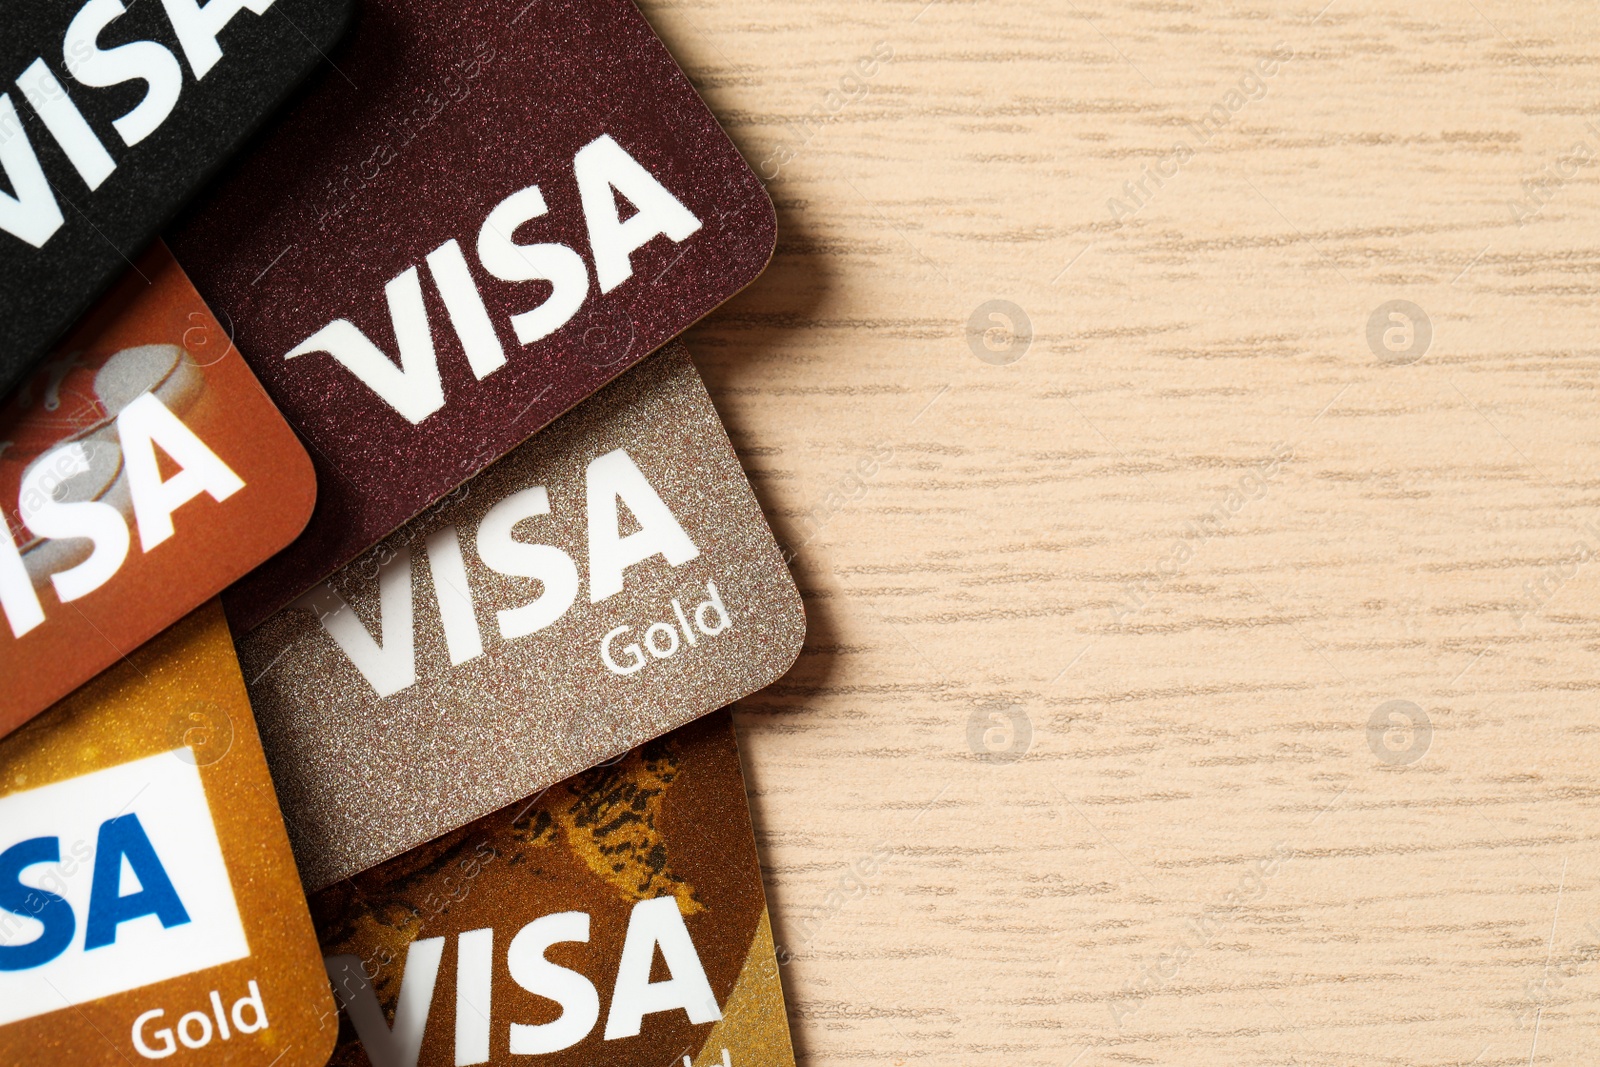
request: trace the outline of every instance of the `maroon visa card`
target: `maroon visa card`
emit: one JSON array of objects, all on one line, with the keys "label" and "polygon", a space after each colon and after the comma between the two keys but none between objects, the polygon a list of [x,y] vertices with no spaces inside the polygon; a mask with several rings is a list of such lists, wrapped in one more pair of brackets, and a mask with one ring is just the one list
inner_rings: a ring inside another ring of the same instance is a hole
[{"label": "maroon visa card", "polygon": [[169,234],[171,248],[311,453],[320,482],[317,509],[303,536],[224,595],[235,631],[251,629],[736,293],[764,269],[775,244],[775,213],[763,187],[630,0],[363,0],[350,34],[323,76]]}]

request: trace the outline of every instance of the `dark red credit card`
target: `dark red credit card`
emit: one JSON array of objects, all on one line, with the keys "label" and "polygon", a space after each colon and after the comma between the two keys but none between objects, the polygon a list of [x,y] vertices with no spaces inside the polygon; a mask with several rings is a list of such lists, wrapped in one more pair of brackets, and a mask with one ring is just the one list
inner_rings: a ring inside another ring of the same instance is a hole
[{"label": "dark red credit card", "polygon": [[364,0],[345,47],[331,56],[333,66],[180,225],[168,242],[311,453],[319,478],[318,507],[304,535],[224,597],[235,630],[247,631],[707,313],[755,278],[771,257],[776,220],[764,189],[630,0]]}]

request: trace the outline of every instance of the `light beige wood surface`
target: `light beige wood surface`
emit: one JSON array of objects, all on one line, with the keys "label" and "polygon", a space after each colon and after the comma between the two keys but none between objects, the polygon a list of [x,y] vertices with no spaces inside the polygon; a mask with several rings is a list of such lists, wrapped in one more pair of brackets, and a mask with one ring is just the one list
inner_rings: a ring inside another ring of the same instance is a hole
[{"label": "light beige wood surface", "polygon": [[[764,278],[688,337],[808,599],[812,633],[791,676],[741,705],[739,719],[797,1045],[804,1064],[1594,1064],[1600,1046],[1600,611],[1600,334],[1600,54],[1600,24],[1589,5],[1478,0],[1402,4],[1163,2],[646,0],[643,8],[752,164],[768,173],[780,223],[779,251]],[[1369,316],[1389,300],[1413,301],[1433,324],[1427,354],[1406,366],[1367,339]],[[1032,321],[1009,366],[976,358],[967,320],[988,300],[1013,301]],[[1423,708],[1433,731],[1368,729],[1374,712],[1393,699]],[[1292,57],[1231,98],[1260,60],[1281,49]],[[1192,128],[1216,105],[1227,118],[1201,147]]]}]

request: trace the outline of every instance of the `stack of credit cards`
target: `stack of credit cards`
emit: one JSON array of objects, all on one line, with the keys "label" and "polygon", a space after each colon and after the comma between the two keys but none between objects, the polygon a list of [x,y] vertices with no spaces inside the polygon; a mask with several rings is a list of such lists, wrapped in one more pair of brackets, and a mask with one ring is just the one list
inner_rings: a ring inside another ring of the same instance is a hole
[{"label": "stack of credit cards", "polygon": [[0,516],[0,1064],[474,1065],[478,1064],[789,1065],[794,1058],[729,705],[778,679],[797,657],[806,629],[800,597],[702,381],[677,336],[759,275],[775,247],[775,213],[764,189],[630,0],[22,0],[0,63]]}]

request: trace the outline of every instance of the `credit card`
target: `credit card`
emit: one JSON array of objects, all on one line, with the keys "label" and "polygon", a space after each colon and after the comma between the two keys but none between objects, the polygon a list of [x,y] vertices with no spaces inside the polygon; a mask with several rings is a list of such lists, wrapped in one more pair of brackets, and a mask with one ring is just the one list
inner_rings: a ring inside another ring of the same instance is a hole
[{"label": "credit card", "polygon": [[608,1065],[612,1067],[778,1067],[795,1063],[731,717],[722,711],[649,743],[610,765],[596,768],[313,896],[312,910],[342,1013],[336,1067],[452,1067],[481,1064]]},{"label": "credit card", "polygon": [[310,446],[322,489],[316,513],[302,539],[234,589],[224,601],[236,631],[253,627],[737,292],[765,268],[775,241],[774,211],[764,189],[630,0],[364,0],[338,62],[168,238],[204,297],[235,324],[237,341],[268,391]]},{"label": "credit card", "polygon": [[292,540],[304,526],[315,502],[315,475],[303,448],[164,246],[157,241],[0,409],[0,675],[0,735],[7,733],[205,602]]},{"label": "credit card", "polygon": [[799,652],[806,628],[801,600],[709,398],[682,345],[674,344],[631,371],[237,643],[304,882],[313,890],[382,862],[761,688],[784,674]]},{"label": "credit card", "polygon": [[222,611],[213,601],[0,743],[0,1065],[30,1067],[43,1063],[125,1066],[159,1058],[186,1065],[251,1064],[315,1067],[325,1062],[336,1036],[336,1012]]},{"label": "credit card", "polygon": [[143,3],[120,0],[17,0],[6,9],[6,32],[0,46],[0,361],[0,395],[17,381],[105,287],[115,282],[198,187],[331,48],[348,18],[351,0],[163,0]]}]

